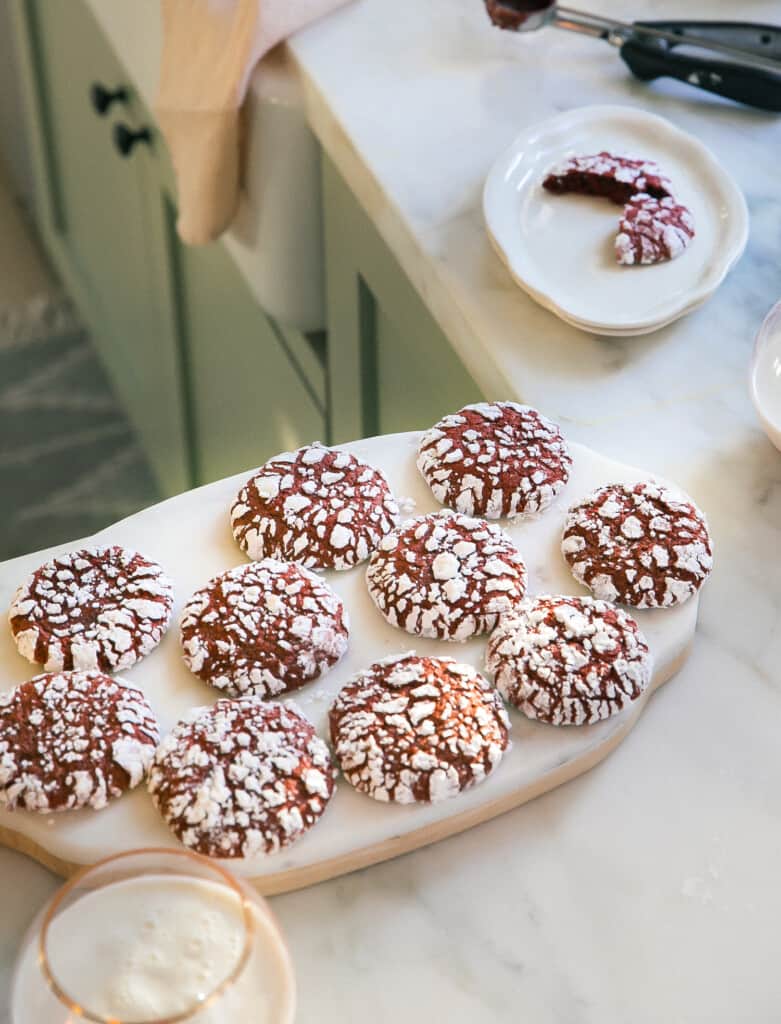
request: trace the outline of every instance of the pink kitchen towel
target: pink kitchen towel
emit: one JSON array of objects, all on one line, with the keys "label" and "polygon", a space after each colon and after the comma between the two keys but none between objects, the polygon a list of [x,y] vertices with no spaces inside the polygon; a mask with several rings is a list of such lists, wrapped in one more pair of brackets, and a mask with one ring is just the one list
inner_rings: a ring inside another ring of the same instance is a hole
[{"label": "pink kitchen towel", "polygon": [[274,46],[307,24],[350,1],[346,0],[161,0],[163,27],[163,48],[159,90],[155,108],[159,125],[168,144],[177,180],[179,216],[176,229],[187,244],[205,244],[218,238],[230,225],[237,207],[240,187],[241,109],[256,63]]}]

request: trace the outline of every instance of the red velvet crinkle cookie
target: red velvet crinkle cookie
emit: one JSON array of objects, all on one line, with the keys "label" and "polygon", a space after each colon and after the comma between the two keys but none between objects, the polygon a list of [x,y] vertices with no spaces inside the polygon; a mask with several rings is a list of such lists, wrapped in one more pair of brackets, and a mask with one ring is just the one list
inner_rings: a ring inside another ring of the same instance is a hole
[{"label": "red velvet crinkle cookie", "polygon": [[416,635],[445,640],[463,641],[493,629],[500,615],[508,611],[523,598],[526,587],[526,568],[520,553],[511,540],[499,527],[486,521],[445,510],[409,520],[384,538],[371,559],[367,571],[368,590],[375,604],[389,623]]},{"label": "red velvet crinkle cookie", "polygon": [[684,496],[652,481],[632,485],[614,484],[601,487],[568,512],[561,549],[575,577],[602,600],[617,601],[639,608],[671,607],[687,600],[698,590],[712,570],[712,546],[705,517],[699,509]]},{"label": "red velvet crinkle cookie", "polygon": [[486,664],[502,697],[530,718],[555,725],[582,725],[604,720],[621,711],[645,691],[651,680],[652,661],[648,646],[635,621],[623,610],[609,603],[588,597],[541,596],[526,599],[500,622],[489,641]]},{"label": "red velvet crinkle cookie", "polygon": [[134,551],[117,546],[77,550],[58,556],[37,569],[17,590],[9,611],[11,628],[20,653],[30,661],[40,663],[49,671],[77,669],[98,669],[108,672],[125,671],[156,647],[168,627],[173,601],[173,587],[160,566]]},{"label": "red velvet crinkle cookie", "polygon": [[343,774],[353,787],[379,801],[403,803],[434,802],[453,797],[490,775],[510,746],[508,715],[498,695],[475,669],[449,658],[417,657],[412,653],[379,661],[350,680],[339,694],[330,711],[331,739]]},{"label": "red velvet crinkle cookie", "polygon": [[72,671],[38,676],[0,697],[0,806],[10,810],[22,809],[46,814],[89,807],[99,810],[144,779],[159,741],[158,723],[142,692],[97,671]]},{"label": "red velvet crinkle cookie", "polygon": [[195,709],[187,719],[179,722],[158,748],[149,774],[148,789],[158,810],[175,835],[187,847],[209,857],[244,858],[274,852],[293,843],[318,821],[333,794],[335,773],[326,743],[316,735],[313,725],[291,704],[268,703],[252,696],[235,700],[221,699],[211,707]]},{"label": "red velvet crinkle cookie", "polygon": [[543,187],[554,194],[574,193],[604,197],[620,205],[625,205],[635,194],[644,193],[658,199],[672,195],[672,184],[654,161],[618,156],[604,151],[594,155],[575,156],[564,161],[552,169],[544,180]]},{"label": "red velvet crinkle cookie", "polygon": [[275,557],[285,561],[295,561],[312,568],[348,569],[366,559],[398,521],[399,510],[384,474],[347,452],[316,443],[277,456],[265,464],[240,491],[231,511],[232,533],[242,549],[251,559]]},{"label": "red velvet crinkle cookie", "polygon": [[421,436],[416,464],[438,502],[465,514],[496,519],[540,512],[549,506],[568,481],[572,461],[568,446],[558,426],[534,409],[512,402],[496,402],[471,405],[444,418]]},{"label": "red velvet crinkle cookie", "polygon": [[623,265],[647,265],[672,260],[678,256],[688,247],[695,234],[694,221],[690,210],[670,197],[658,199],[646,194],[640,194],[632,197],[626,206],[615,242],[616,261]]},{"label": "red velvet crinkle cookie", "polygon": [[193,595],[183,610],[180,633],[185,663],[200,678],[232,696],[252,695],[260,697],[275,696],[294,690],[324,674],[340,660],[348,647],[348,620],[343,604],[329,586],[313,572],[297,564],[265,559],[222,573]]}]

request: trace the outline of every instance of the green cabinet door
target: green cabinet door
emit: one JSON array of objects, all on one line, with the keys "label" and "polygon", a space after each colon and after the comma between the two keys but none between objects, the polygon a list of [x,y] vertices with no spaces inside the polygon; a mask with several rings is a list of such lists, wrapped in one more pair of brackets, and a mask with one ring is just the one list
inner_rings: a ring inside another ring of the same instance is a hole
[{"label": "green cabinet door", "polygon": [[373,400],[376,407],[376,424],[370,425],[379,434],[426,429],[444,415],[482,398],[480,391],[454,353],[452,347],[419,301],[412,309],[408,303],[402,310],[381,307],[376,297],[373,332],[363,340],[374,346],[376,372]]},{"label": "green cabinet door", "polygon": [[323,159],[323,181],[328,319],[328,358],[332,436],[337,442],[356,437],[427,428],[444,415],[484,397],[371,221],[329,160]]},{"label": "green cabinet door", "polygon": [[291,450],[311,441],[326,439],[326,420],[321,398],[297,365],[286,334],[262,311],[221,244],[195,248],[183,246],[176,237],[174,209],[169,206],[168,233],[182,351],[191,403],[191,430],[194,443],[194,473],[199,484],[255,467],[280,451]]},{"label": "green cabinet door", "polygon": [[[33,130],[41,133],[38,149],[45,168],[46,204],[44,232],[62,275],[88,321],[96,347],[129,413],[165,494],[175,493],[191,485],[180,362],[165,284],[166,276],[156,220],[162,218],[162,195],[155,179],[153,148],[141,142],[124,158],[114,144],[113,129],[120,121],[135,129],[142,127],[144,116],[120,65],[85,5],[75,0],[21,0],[17,12],[28,65],[32,65],[34,103]],[[114,103],[104,117],[93,110],[89,93],[96,82],[110,90],[122,86],[128,90],[129,101]]]}]

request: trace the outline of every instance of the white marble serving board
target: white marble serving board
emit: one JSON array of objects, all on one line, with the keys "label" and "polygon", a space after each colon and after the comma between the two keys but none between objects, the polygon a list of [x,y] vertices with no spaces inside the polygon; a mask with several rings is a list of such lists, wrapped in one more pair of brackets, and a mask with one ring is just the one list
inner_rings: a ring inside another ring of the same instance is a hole
[{"label": "white marble serving board", "polygon": [[[625,737],[640,716],[650,692],[631,708],[607,722],[580,728],[557,728],[527,721],[519,712],[511,711],[513,748],[493,775],[484,783],[454,799],[430,806],[380,804],[358,793],[342,780],[323,819],[295,845],[275,855],[231,862],[230,867],[268,893],[292,890],[403,853],[475,825],[526,801],[591,768]],[[0,607],[7,608],[17,584],[49,556],[88,543],[116,543],[136,548],[162,564],[175,583],[174,624],[156,651],[122,676],[145,690],[165,732],[188,709],[213,702],[220,695],[190,673],[181,661],[176,621],[189,595],[217,573],[245,561],[230,532],[228,509],[247,472],[184,494],[136,514],[88,539],[0,563]],[[53,816],[0,810],[0,841],[26,852],[63,874],[130,847],[177,845],[142,786],[100,812],[82,811]],[[455,656],[482,669],[487,637],[461,645],[415,638],[386,624],[367,595],[364,566],[345,572],[326,572],[328,581],[344,600],[351,618],[350,648],[344,660],[326,677],[303,688],[293,697],[327,739],[327,713],[331,700],[350,675],[379,658],[413,649],[420,653]],[[636,482],[649,474],[604,458],[582,446],[572,445],[574,463],[570,482],[554,505],[541,515],[506,528],[526,558],[530,592],[582,593],[560,554],[559,541],[567,508],[597,486],[612,481]],[[384,471],[405,507],[405,517],[439,508],[414,466],[418,434],[408,433],[370,439],[343,446]],[[696,627],[698,602],[696,598],[677,608],[636,613],[655,658],[653,689],[669,679],[687,658]],[[37,672],[17,653],[7,624],[0,627],[0,689],[9,690]]]}]

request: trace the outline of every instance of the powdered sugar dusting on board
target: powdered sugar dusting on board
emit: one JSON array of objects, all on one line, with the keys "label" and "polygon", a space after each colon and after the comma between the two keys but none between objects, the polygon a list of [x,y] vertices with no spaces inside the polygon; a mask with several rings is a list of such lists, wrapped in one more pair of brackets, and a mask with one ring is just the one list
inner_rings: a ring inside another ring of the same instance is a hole
[{"label": "powdered sugar dusting on board", "polygon": [[280,454],[263,466],[240,491],[230,512],[234,536],[242,549],[252,560],[270,556],[316,568],[348,569],[369,557],[383,536],[399,521],[399,510],[384,474],[347,452],[316,443],[292,452]]},{"label": "powdered sugar dusting on board", "polygon": [[417,465],[437,501],[467,515],[483,516],[488,519],[509,518],[540,512],[549,506],[567,482],[572,459],[567,444],[558,426],[531,407],[512,402],[495,402],[470,405],[444,418],[423,434],[419,445]]},{"label": "powdered sugar dusting on board", "polygon": [[231,695],[277,696],[295,689],[321,676],[340,660],[348,647],[348,619],[342,602],[326,583],[313,572],[297,564],[265,559],[220,574],[188,601],[182,615],[180,637],[186,665],[200,678]]},{"label": "powdered sugar dusting on board", "polygon": [[420,658],[411,653],[379,661],[347,682],[330,710],[331,737],[340,766],[349,783],[377,801],[402,803],[434,802],[453,797],[484,779],[496,768],[509,746],[509,719],[498,695],[475,669],[449,658]]},{"label": "powdered sugar dusting on board", "polygon": [[142,692],[94,670],[43,674],[0,696],[0,804],[6,808],[48,813],[89,807],[98,810],[143,781],[159,740],[158,723]]},{"label": "powdered sugar dusting on board", "polygon": [[195,709],[188,720],[179,722],[158,748],[149,775],[149,791],[164,820],[184,845],[204,855],[225,858],[245,858],[274,852],[295,842],[320,819],[333,793],[335,775],[326,743],[316,735],[312,724],[291,704],[268,703],[251,696],[235,700],[221,700],[211,707]]},{"label": "powdered sugar dusting on board", "polygon": [[562,543],[562,551],[575,577],[602,600],[622,602],[639,608],[671,607],[689,599],[699,588],[711,572],[713,559],[711,540],[704,515],[690,500],[655,482],[648,481],[633,485],[613,484],[600,487],[568,513]]},{"label": "powdered sugar dusting on board", "polygon": [[623,610],[606,602],[587,597],[545,596],[526,599],[511,613],[503,617],[489,642],[486,665],[503,697],[530,718],[556,725],[583,725],[603,720],[621,711],[645,691],[651,680],[652,662],[648,646],[635,621]]},{"label": "powdered sugar dusting on board", "polygon": [[126,670],[156,647],[168,627],[173,601],[173,586],[160,567],[134,551],[117,546],[77,550],[61,555],[37,569],[16,591],[9,610],[11,628],[20,653],[30,661],[40,663],[49,671],[76,669],[99,669],[109,672]]},{"label": "powdered sugar dusting on board", "polygon": [[367,571],[367,584],[371,597],[388,622],[412,634],[448,640],[463,641],[494,628],[500,614],[507,612],[524,596],[526,585],[526,568],[520,553],[511,540],[499,527],[486,521],[445,510],[411,519],[384,538],[370,561]]}]

